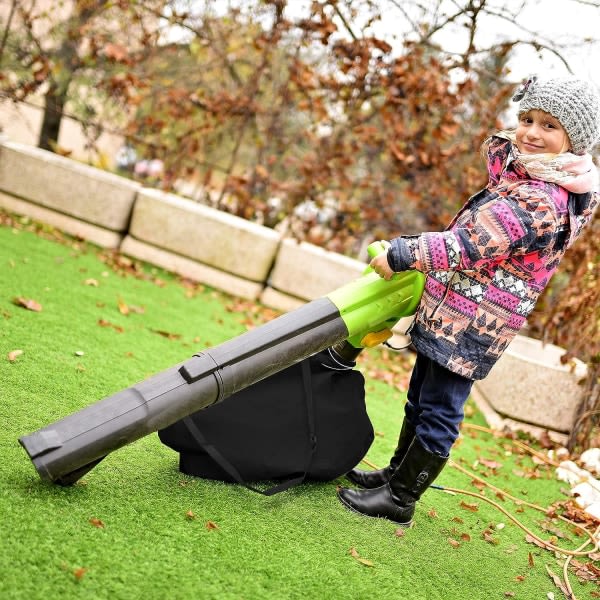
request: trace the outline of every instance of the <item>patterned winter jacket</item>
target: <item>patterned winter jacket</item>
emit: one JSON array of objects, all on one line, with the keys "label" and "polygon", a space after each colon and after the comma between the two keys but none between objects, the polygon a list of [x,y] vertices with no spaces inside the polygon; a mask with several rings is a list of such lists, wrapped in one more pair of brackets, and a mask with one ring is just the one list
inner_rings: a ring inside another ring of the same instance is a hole
[{"label": "patterned winter jacket", "polygon": [[394,271],[416,269],[426,273],[425,290],[410,333],[414,345],[418,351],[450,370],[471,379],[484,378],[522,326],[557,267],[565,251],[579,235],[598,205],[598,193],[570,194],[558,185],[531,178],[520,163],[511,156],[511,142],[501,137],[493,137],[488,150],[489,181],[486,187],[468,200],[444,231],[394,238],[388,253],[388,262]]}]

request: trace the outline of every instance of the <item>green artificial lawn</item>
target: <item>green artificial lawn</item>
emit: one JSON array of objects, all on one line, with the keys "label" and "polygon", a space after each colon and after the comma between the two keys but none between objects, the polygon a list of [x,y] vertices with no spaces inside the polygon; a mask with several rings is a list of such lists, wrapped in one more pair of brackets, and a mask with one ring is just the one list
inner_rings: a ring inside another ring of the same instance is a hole
[{"label": "green artificial lawn", "polygon": [[[362,517],[343,508],[336,497],[336,486],[348,484],[343,478],[328,483],[308,483],[269,498],[235,485],[193,478],[179,473],[176,454],[151,434],[111,454],[73,487],[60,487],[41,480],[17,439],[190,357],[194,352],[237,336],[266,315],[251,304],[201,286],[192,286],[160,270],[132,264],[114,254],[61,236],[50,229],[36,233],[26,220],[15,226],[5,219],[0,236],[0,598],[173,599],[387,598],[402,599],[544,599],[551,592],[562,598],[545,567],[560,575],[563,558],[525,541],[525,533],[492,505],[469,496],[428,489],[417,507],[414,527],[403,531],[389,521]],[[528,454],[517,451],[510,441],[468,428],[454,450],[453,459],[512,494],[544,506],[565,498],[551,468],[534,464]],[[376,349],[359,363],[367,375],[367,405],[377,434],[368,458],[382,466],[395,446],[404,397],[393,386],[367,374],[385,368]],[[546,540],[552,535],[538,526],[547,518],[541,513],[523,509],[489,491],[485,494],[500,503]],[[448,466],[436,483],[479,492],[467,476]],[[555,540],[561,547],[574,548],[584,541],[563,524],[564,539]],[[576,596],[589,598],[598,587],[570,577]],[[471,407],[468,422],[484,424],[481,415]]]}]

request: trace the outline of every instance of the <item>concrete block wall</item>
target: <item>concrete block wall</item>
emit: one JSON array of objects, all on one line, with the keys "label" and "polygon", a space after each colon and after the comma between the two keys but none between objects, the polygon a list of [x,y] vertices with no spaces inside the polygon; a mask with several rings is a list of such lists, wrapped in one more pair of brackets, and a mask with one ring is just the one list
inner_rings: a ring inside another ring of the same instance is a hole
[{"label": "concrete block wall", "polygon": [[363,263],[308,244],[283,239],[276,231],[175,195],[144,187],[138,183],[56,154],[0,138],[0,206],[13,212],[29,216],[104,247],[117,248],[123,253],[240,297],[260,301],[277,310],[288,311],[329,292],[357,277],[365,267]]},{"label": "concrete block wall", "polygon": [[497,414],[538,427],[550,429],[567,434],[572,430],[577,415],[577,411],[583,399],[583,390],[579,382],[586,377],[587,368],[585,364],[575,359],[571,364],[561,364],[560,357],[565,353],[563,349],[551,344],[545,344],[541,341],[523,336],[517,336],[511,343],[485,380],[476,382],[475,387],[489,405]]},{"label": "concrete block wall", "polygon": [[276,257],[281,238],[275,231],[172,194],[144,188],[138,193],[128,234],[120,248],[124,253],[236,295],[255,300],[260,297]]},{"label": "concrete block wall", "polygon": [[55,226],[73,235],[82,237],[104,247],[118,248],[128,228],[136,196],[141,186],[135,182],[50,152],[2,139],[0,143],[0,206],[17,213],[24,214]]}]

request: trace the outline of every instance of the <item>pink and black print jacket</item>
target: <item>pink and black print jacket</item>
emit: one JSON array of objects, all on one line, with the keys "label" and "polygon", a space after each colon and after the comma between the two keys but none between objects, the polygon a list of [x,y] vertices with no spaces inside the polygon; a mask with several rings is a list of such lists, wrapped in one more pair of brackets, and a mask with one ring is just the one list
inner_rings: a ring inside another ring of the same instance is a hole
[{"label": "pink and black print jacket", "polygon": [[450,370],[471,379],[484,378],[524,323],[567,249],[590,220],[599,200],[598,193],[571,194],[558,185],[531,178],[520,163],[511,157],[511,141],[494,136],[488,150],[489,181],[486,187],[467,201],[445,231],[394,238],[388,253],[388,262],[394,271],[418,269],[427,275],[425,290],[411,329],[412,342],[418,351]]}]

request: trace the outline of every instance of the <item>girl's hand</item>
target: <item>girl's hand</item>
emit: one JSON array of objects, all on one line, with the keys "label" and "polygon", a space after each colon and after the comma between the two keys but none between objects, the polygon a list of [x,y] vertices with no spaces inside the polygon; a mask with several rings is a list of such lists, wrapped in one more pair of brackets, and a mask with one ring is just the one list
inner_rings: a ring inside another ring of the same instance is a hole
[{"label": "girl's hand", "polygon": [[369,265],[379,276],[386,280],[390,280],[393,275],[394,275],[394,271],[390,267],[387,260],[387,253],[385,252],[372,259]]}]

